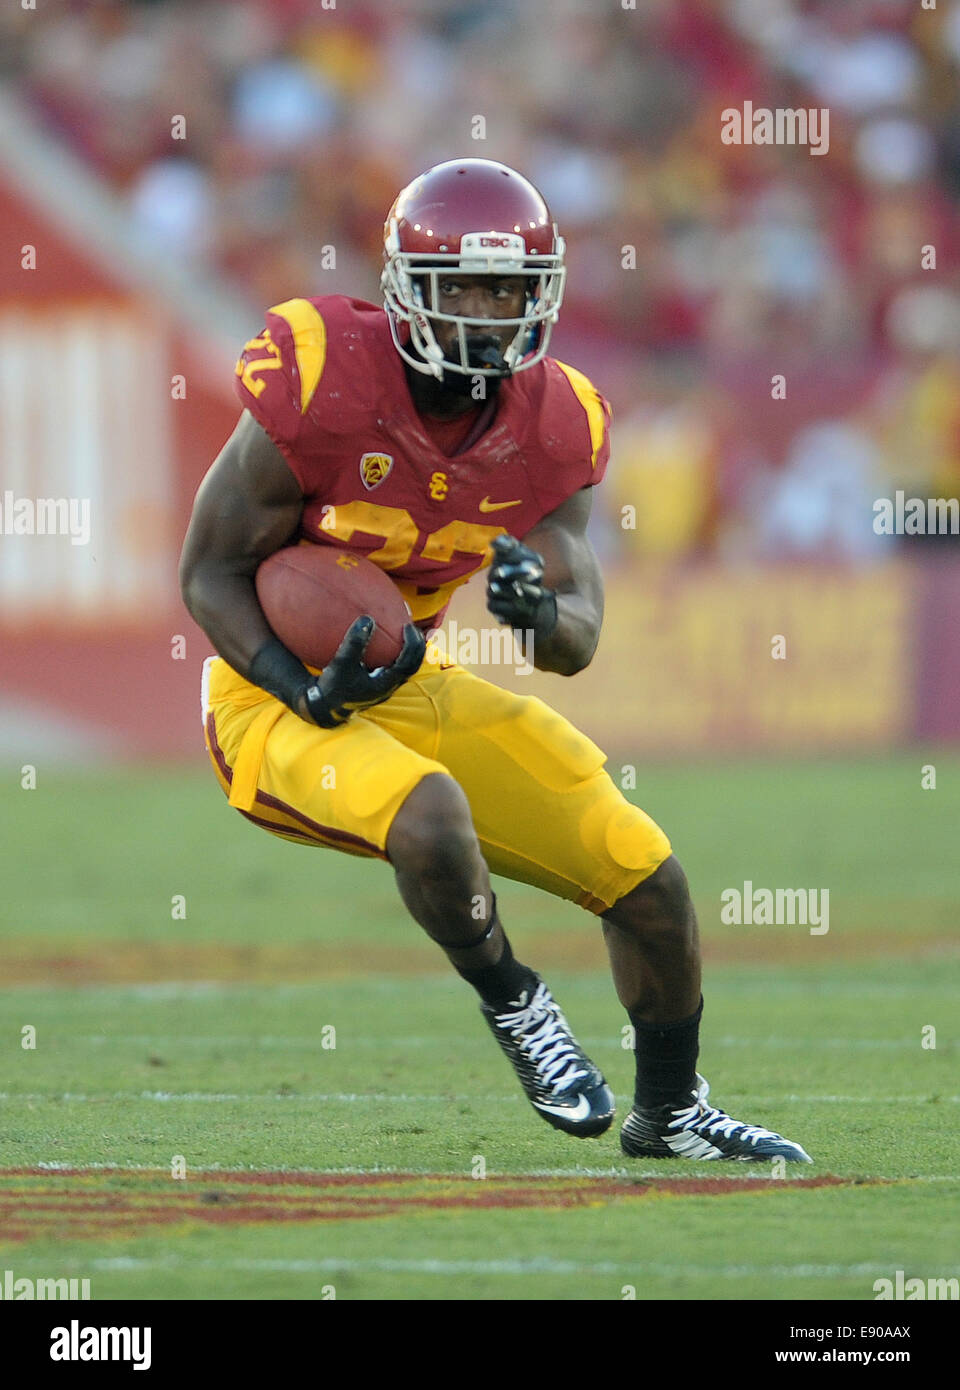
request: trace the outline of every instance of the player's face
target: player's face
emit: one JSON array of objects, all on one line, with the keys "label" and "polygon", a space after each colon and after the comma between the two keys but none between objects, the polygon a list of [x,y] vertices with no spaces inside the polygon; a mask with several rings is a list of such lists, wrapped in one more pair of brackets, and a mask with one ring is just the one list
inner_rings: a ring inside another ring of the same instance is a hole
[{"label": "player's face", "polygon": [[[525,282],[522,276],[498,277],[452,273],[438,276],[438,303],[435,307],[439,312],[476,320],[515,319],[523,315],[525,303]],[[435,335],[445,355],[455,355],[457,337],[456,324],[442,322],[435,325]],[[501,352],[507,347],[516,333],[516,324],[499,331],[486,325],[475,332],[488,333],[499,339]]]}]

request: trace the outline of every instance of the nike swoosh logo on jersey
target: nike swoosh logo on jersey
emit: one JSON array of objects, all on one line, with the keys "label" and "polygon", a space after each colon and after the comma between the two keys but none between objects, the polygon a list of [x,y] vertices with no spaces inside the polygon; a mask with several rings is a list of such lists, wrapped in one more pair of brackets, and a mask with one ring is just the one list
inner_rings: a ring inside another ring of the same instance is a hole
[{"label": "nike swoosh logo on jersey", "polygon": [[590,1103],[588,1098],[581,1093],[576,1107],[564,1106],[555,1106],[538,1102],[534,1102],[537,1108],[548,1113],[576,1121],[586,1119],[590,1113]]},{"label": "nike swoosh logo on jersey", "polygon": [[488,512],[521,505],[523,499],[519,499],[503,502],[492,502],[487,495],[479,504],[479,509],[483,512]]}]

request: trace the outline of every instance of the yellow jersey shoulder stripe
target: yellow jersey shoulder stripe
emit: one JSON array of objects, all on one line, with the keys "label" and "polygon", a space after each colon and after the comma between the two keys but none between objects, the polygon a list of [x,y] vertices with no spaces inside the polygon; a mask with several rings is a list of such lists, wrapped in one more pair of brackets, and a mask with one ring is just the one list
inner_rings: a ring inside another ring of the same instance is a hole
[{"label": "yellow jersey shoulder stripe", "polygon": [[591,467],[595,466],[598,451],[603,441],[605,425],[604,408],[599,394],[591,381],[585,375],[574,368],[554,358],[557,365],[567,377],[579,401],[587,415],[589,427],[592,452],[591,457]]},{"label": "yellow jersey shoulder stripe", "polygon": [[327,337],[324,320],[314,305],[304,298],[294,298],[272,307],[268,312],[283,319],[289,326],[292,332],[295,357],[300,380],[300,415],[305,414],[324,369],[326,355]]}]

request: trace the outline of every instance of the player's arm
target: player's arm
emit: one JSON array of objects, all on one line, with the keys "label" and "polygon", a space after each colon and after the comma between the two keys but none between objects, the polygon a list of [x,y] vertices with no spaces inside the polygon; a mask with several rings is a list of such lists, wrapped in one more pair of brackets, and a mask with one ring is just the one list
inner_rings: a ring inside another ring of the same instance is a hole
[{"label": "player's arm", "polygon": [[244,410],[234,432],[210,468],[198,491],[181,555],[180,582],[184,604],[220,654],[240,675],[251,679],[251,667],[257,654],[274,637],[257,599],[254,578],[258,565],[292,538],[298,526],[303,506],[302,492],[282,453],[254,418]]},{"label": "player's arm", "polygon": [[408,624],[402,651],[392,666],[370,673],[362,659],[373,629],[372,619],[359,617],[348,631],[338,652],[319,677],[313,677],[301,661],[282,644],[269,627],[256,595],[255,576],[259,563],[289,542],[298,528],[304,502],[302,491],[279,448],[247,410],[199,488],[181,556],[180,579],[184,604],[222,657],[240,674],[286,703],[302,718],[329,728],[343,723],[354,710],[379,703],[420,666],[424,652],[423,634]]},{"label": "player's arm", "polygon": [[501,620],[522,631],[534,630],[532,658],[536,668],[569,676],[585,668],[592,659],[598,643],[603,614],[603,582],[597,557],[585,532],[591,509],[592,487],[577,491],[529,532],[522,543],[509,536],[494,540],[494,561],[488,576],[488,608]]}]

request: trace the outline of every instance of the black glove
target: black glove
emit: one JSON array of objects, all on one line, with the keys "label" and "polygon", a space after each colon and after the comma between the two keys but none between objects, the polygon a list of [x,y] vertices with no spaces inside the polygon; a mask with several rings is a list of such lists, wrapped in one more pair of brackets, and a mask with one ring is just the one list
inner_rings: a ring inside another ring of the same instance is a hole
[{"label": "black glove", "polygon": [[426,647],[425,636],[413,623],[404,626],[404,642],[400,653],[391,665],[370,671],[363,661],[363,655],[375,628],[373,617],[363,615],[352,623],[334,656],[318,677],[313,678],[304,693],[306,707],[313,721],[323,728],[339,727],[354,712],[383,702],[421,666]]},{"label": "black glove", "polygon": [[492,542],[495,560],[488,574],[487,607],[502,623],[508,623],[517,628],[530,628],[541,638],[548,637],[558,622],[556,593],[542,584],[544,569],[543,557],[514,537],[498,536]]}]

